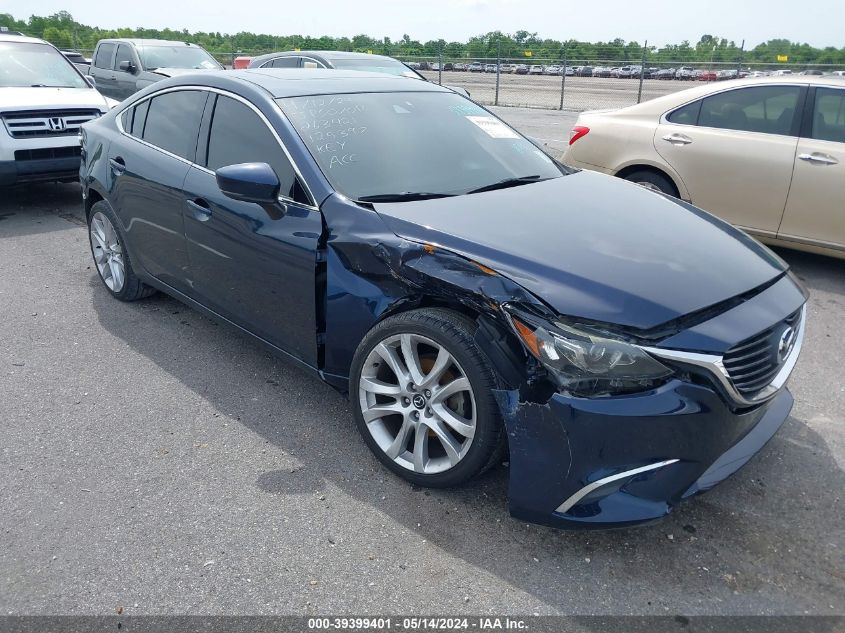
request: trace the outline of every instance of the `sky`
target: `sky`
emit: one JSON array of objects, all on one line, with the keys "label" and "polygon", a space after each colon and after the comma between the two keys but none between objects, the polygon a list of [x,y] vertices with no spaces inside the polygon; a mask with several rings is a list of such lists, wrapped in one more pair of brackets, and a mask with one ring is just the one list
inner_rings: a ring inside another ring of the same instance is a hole
[{"label": "sky", "polygon": [[800,7],[784,0],[684,0],[662,1],[601,0],[597,1],[545,0],[335,0],[312,0],[308,2],[274,2],[223,0],[130,0],[122,3],[115,0],[0,0],[0,13],[11,13],[16,19],[68,10],[78,22],[104,28],[131,27],[168,28],[229,33],[248,31],[255,33],[348,36],[363,33],[377,37],[401,38],[405,33],[420,41],[443,38],[448,41],[464,41],[472,36],[496,30],[508,33],[524,30],[557,40],[605,41],[618,37],[658,46],[688,40],[694,44],[705,33],[724,37],[739,44],[744,38],[747,49],[769,39],[782,38],[818,46],[845,47],[845,0],[813,0]]}]

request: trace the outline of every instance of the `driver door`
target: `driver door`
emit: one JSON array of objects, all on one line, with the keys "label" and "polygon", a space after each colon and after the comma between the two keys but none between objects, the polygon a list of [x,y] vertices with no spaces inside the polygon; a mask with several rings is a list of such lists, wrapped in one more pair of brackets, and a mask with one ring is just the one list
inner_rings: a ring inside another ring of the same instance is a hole
[{"label": "driver door", "polygon": [[[121,100],[125,99],[133,94],[137,91],[136,85],[139,62],[133,48],[130,45],[122,43],[118,45],[113,66],[113,74],[115,78],[113,84],[114,98]],[[131,72],[120,69],[121,62],[127,62],[131,63],[135,70]]]},{"label": "driver door", "polygon": [[[238,98],[213,94],[202,125],[195,166],[190,169],[185,181],[183,210],[194,297],[213,311],[312,366],[317,366],[316,270],[318,242],[322,233],[321,213],[312,205],[274,131],[258,110]],[[281,183],[280,203],[285,215],[275,218],[258,204],[233,200],[221,193],[213,171],[224,166],[248,162],[264,162],[273,168]]]}]

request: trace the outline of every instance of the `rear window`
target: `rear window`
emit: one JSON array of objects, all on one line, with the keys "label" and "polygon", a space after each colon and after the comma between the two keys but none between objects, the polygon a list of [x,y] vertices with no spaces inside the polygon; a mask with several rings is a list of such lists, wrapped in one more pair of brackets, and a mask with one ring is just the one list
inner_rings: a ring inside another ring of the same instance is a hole
[{"label": "rear window", "polygon": [[112,58],[115,48],[115,44],[111,43],[103,43],[97,47],[93,63],[95,67],[105,69],[111,69]]},{"label": "rear window", "polygon": [[811,137],[820,140],[839,142],[845,142],[845,89],[817,88],[815,96]]},{"label": "rear window", "polygon": [[207,96],[205,92],[193,90],[181,90],[160,95],[150,100],[142,137],[145,141],[180,157],[194,161],[199,126]]},{"label": "rear window", "polygon": [[698,120],[699,114],[701,107],[701,101],[699,100],[684,106],[670,113],[667,118],[671,122],[676,124],[691,125],[696,125]]}]

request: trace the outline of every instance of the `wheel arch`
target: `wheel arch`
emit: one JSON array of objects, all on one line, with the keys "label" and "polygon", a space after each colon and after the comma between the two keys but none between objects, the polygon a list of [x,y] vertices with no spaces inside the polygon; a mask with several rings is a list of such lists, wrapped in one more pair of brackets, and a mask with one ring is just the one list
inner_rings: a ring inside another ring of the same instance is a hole
[{"label": "wheel arch", "polygon": [[689,195],[680,177],[674,171],[669,169],[664,165],[643,161],[629,163],[618,169],[613,175],[624,180],[629,175],[638,171],[648,171],[666,177],[669,181],[675,187],[676,197],[684,200],[689,201]]}]

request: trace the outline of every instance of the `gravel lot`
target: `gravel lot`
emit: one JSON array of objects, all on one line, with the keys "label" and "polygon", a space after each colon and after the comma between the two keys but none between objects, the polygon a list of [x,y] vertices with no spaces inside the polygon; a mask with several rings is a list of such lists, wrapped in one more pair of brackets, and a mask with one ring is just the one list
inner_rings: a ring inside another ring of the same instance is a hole
[{"label": "gravel lot", "polygon": [[[845,455],[845,386],[842,379],[845,262],[781,250],[811,290],[810,321],[804,351],[791,383],[796,399],[793,415],[769,445],[743,470],[716,489],[681,506],[664,522],[643,528],[596,533],[558,531],[517,522],[506,511],[507,468],[501,466],[463,490],[431,491],[414,488],[383,470],[358,438],[345,400],[325,386],[228,329],[162,295],[130,305],[110,299],[91,264],[76,185],[42,185],[0,192],[0,484],[0,612],[108,614],[121,606],[126,614],[508,613],[513,614],[843,614],[845,602],[845,545],[843,502]],[[536,138],[558,139],[573,119],[511,111],[504,115]]]},{"label": "gravel lot", "polygon": [[[623,107],[637,103],[639,79],[625,79],[582,77],[565,77],[563,110],[578,111],[595,109]],[[560,108],[561,76],[500,74],[499,105],[555,109]],[[473,99],[484,104],[495,104],[495,73],[476,73],[444,71],[442,75],[442,85],[463,87],[469,91]],[[642,101],[700,85],[701,82],[647,79],[643,83]],[[421,71],[429,81],[438,82],[438,73],[434,71]]]}]

